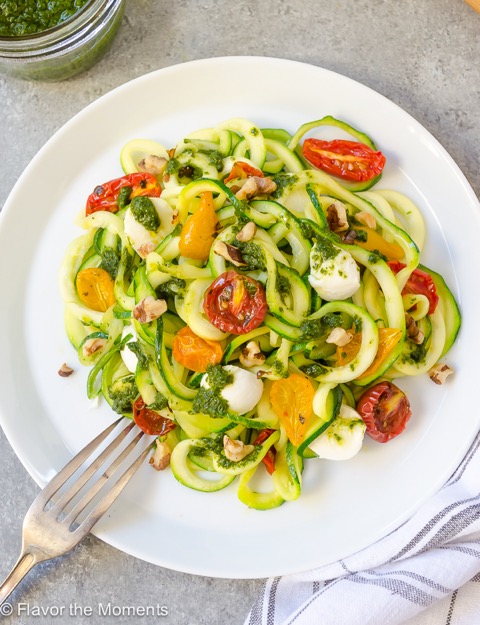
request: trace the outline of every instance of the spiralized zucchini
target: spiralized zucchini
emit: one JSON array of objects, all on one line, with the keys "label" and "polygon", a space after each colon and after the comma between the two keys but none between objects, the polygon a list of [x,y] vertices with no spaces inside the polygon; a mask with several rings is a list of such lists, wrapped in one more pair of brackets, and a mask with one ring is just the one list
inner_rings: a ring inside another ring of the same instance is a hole
[{"label": "spiralized zucchini", "polygon": [[[86,232],[69,245],[60,273],[67,334],[82,364],[90,366],[87,391],[89,397],[103,396],[113,410],[130,417],[160,441],[153,464],[162,469],[170,461],[174,477],[188,487],[205,492],[217,491],[237,481],[239,499],[248,506],[264,511],[300,497],[304,460],[320,457],[335,459],[349,458],[360,449],[366,425],[354,408],[359,397],[378,383],[430,371],[452,346],[460,326],[458,306],[440,275],[418,265],[426,234],[421,213],[411,200],[395,190],[370,188],[381,177],[365,183],[346,183],[313,166],[302,156],[301,141],[320,132],[321,126],[336,126],[374,151],[372,139],[330,115],[290,133],[282,129],[262,129],[247,119],[232,119],[191,133],[170,149],[150,139],[134,139],[121,150],[124,177],[99,186],[90,197],[81,223]],[[266,491],[255,482],[266,468],[272,477]],[[226,326],[224,312],[235,313]]]}]

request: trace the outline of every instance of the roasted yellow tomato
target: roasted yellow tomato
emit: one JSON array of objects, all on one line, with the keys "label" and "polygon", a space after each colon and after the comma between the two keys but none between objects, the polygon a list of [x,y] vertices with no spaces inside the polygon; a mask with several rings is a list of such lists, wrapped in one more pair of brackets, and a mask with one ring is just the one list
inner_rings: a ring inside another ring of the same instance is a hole
[{"label": "roasted yellow tomato", "polygon": [[197,260],[207,260],[209,256],[210,251],[215,235],[218,222],[213,201],[213,197],[211,192],[207,191],[201,194],[200,199],[199,207],[186,221],[181,232],[179,244],[179,249],[182,256]]},{"label": "roasted yellow tomato", "polygon": [[298,446],[302,443],[311,421],[314,416],[313,407],[314,388],[312,384],[306,377],[293,373],[287,378],[274,381],[270,390],[270,399],[273,409],[284,426],[288,437],[294,446]]},{"label": "roasted yellow tomato", "polygon": [[91,267],[78,272],[76,280],[76,286],[79,298],[88,308],[98,311],[104,312],[114,304],[115,304],[114,283],[108,272],[100,268]]}]

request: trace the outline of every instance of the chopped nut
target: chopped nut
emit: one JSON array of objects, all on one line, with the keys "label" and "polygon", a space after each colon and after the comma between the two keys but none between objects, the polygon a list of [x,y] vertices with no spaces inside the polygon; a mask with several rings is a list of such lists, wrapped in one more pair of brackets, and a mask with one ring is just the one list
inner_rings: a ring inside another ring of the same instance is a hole
[{"label": "chopped nut", "polygon": [[362,224],[369,228],[374,229],[376,228],[376,221],[374,217],[365,211],[361,211],[355,214],[355,219]]},{"label": "chopped nut", "polygon": [[250,341],[242,351],[239,357],[240,363],[247,368],[264,364],[266,357],[262,352],[257,342],[255,341]]},{"label": "chopped nut", "polygon": [[340,347],[342,347],[346,345],[352,340],[353,336],[352,332],[347,332],[344,328],[336,327],[330,333],[326,340],[327,343],[334,344]]},{"label": "chopped nut", "polygon": [[407,335],[410,340],[414,343],[419,344],[423,343],[425,337],[422,331],[418,327],[413,317],[409,314],[405,312],[406,329]]},{"label": "chopped nut", "polygon": [[330,230],[336,233],[341,232],[348,230],[349,226],[347,217],[347,213],[345,207],[342,202],[337,202],[330,204],[327,208],[327,219],[328,225]]},{"label": "chopped nut", "polygon": [[272,193],[277,189],[277,185],[271,178],[267,177],[264,178],[256,176],[251,176],[246,179],[244,184],[236,194],[236,198],[240,200],[246,200],[261,195],[268,195]]},{"label": "chopped nut", "polygon": [[155,245],[152,241],[148,243],[144,244],[141,246],[136,250],[139,255],[142,259],[145,259],[148,255],[150,253],[154,251],[155,249]]},{"label": "chopped nut", "polygon": [[58,375],[62,377],[68,377],[75,371],[65,363],[63,363],[58,371]]},{"label": "chopped nut", "polygon": [[158,318],[167,311],[167,304],[165,300],[160,300],[156,299],[152,296],[148,296],[137,304],[133,310],[133,317],[142,324],[148,323]]},{"label": "chopped nut", "polygon": [[257,230],[256,224],[253,222],[249,222],[243,226],[243,227],[238,233],[236,237],[238,241],[243,242],[247,242],[254,238]]},{"label": "chopped nut", "polygon": [[82,347],[83,356],[88,357],[92,355],[103,348],[107,342],[107,338],[92,338],[86,340]]},{"label": "chopped nut", "polygon": [[157,441],[156,448],[154,452],[150,458],[149,463],[152,467],[158,471],[163,470],[168,467],[170,463],[171,453],[171,448],[167,443],[163,442]]},{"label": "chopped nut", "polygon": [[432,367],[429,371],[429,376],[432,381],[438,385],[442,385],[445,381],[448,376],[454,372],[453,368],[448,365],[444,363],[438,363]]},{"label": "chopped nut", "polygon": [[353,244],[358,235],[356,231],[354,230],[348,230],[344,236],[343,235],[343,240],[345,243],[350,245]]},{"label": "chopped nut", "polygon": [[239,462],[253,451],[254,451],[254,445],[246,445],[240,440],[232,440],[229,436],[225,434],[223,440],[225,454],[226,458],[234,462]]},{"label": "chopped nut", "polygon": [[243,259],[241,252],[239,249],[226,243],[222,241],[217,240],[214,245],[214,252],[225,259],[233,264],[238,267],[247,266]]},{"label": "chopped nut", "polygon": [[138,169],[152,174],[156,176],[163,174],[168,162],[166,158],[160,157],[156,155],[150,155],[142,159],[138,164]]}]

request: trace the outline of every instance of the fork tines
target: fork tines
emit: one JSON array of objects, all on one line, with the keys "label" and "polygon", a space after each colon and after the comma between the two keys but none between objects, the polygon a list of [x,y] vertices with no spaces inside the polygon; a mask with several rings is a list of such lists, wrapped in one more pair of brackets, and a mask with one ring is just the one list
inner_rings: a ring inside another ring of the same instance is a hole
[{"label": "fork tines", "polygon": [[[132,420],[109,443],[107,440],[124,418],[122,417],[109,426],[70,461],[49,483],[34,501],[27,515],[37,517],[45,514],[51,521],[60,523],[64,528],[77,535],[79,540],[86,534],[106,511],[117,497],[153,448],[155,441],[151,443],[138,454],[139,444],[145,436],[144,431],[140,431]],[[134,456],[134,460],[127,464],[130,456]],[[102,445],[106,440],[107,446],[102,449]],[[133,436],[129,436],[134,429]]]}]

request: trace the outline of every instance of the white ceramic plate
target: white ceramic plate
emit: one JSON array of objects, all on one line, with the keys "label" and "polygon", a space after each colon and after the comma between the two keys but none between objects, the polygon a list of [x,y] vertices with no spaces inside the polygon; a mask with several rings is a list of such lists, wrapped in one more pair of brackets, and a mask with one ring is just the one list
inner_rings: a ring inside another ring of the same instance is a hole
[{"label": "white ceramic plate", "polygon": [[[472,287],[472,274],[480,265],[480,206],[462,173],[438,142],[418,123],[390,101],[350,79],[310,65],[276,59],[231,57],[193,62],[157,71],[124,85],[96,101],[67,123],[42,149],[23,173],[0,216],[0,282],[1,286],[0,335],[1,422],[14,451],[40,486],[115,416],[105,404],[93,410],[85,394],[86,376],[65,336],[56,274],[68,242],[80,233],[73,222],[95,185],[120,175],[119,154],[124,143],[135,137],[150,137],[170,147],[189,132],[241,115],[264,127],[283,127],[293,133],[301,124],[331,114],[372,135],[389,160],[380,186],[405,191],[420,207],[427,221],[428,240],[422,261],[444,275],[458,299],[465,317],[461,334],[448,359],[457,371],[444,387],[435,386],[426,376],[405,383],[414,412],[406,433],[386,446],[369,441],[354,460],[342,463],[308,461],[301,499],[269,512],[249,510],[237,500],[235,484],[220,493],[202,494],[179,485],[168,470],[160,475],[145,465],[107,516],[98,525],[94,533],[115,547],[152,563],[186,572],[218,577],[251,578],[290,573],[328,563],[366,547],[401,524],[446,481],[466,451],[480,425],[475,376],[480,348],[477,317],[479,308],[478,288]],[[76,374],[65,380],[56,373],[63,361],[75,364]]]}]

